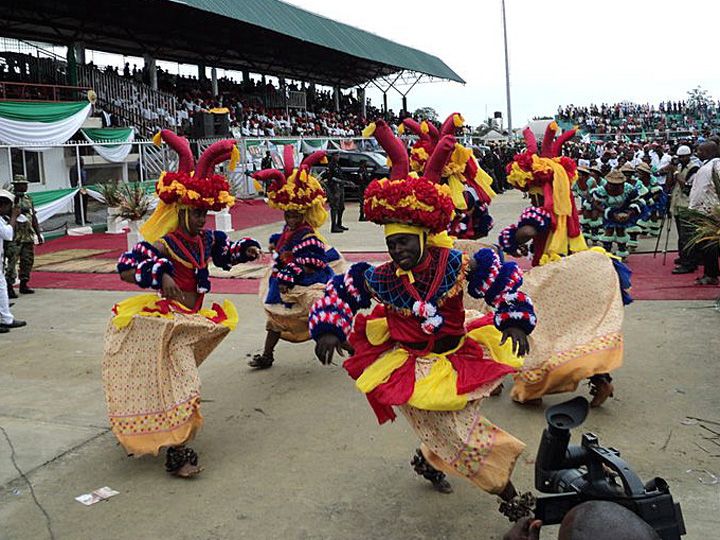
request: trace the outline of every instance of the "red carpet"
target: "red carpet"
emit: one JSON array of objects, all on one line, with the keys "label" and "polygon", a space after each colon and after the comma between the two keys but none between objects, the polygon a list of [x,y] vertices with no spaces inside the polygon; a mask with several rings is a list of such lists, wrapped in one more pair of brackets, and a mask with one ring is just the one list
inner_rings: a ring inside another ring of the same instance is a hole
[{"label": "red carpet", "polygon": [[[637,300],[713,300],[720,297],[720,288],[712,286],[696,286],[693,281],[701,275],[701,270],[694,274],[678,275],[671,274],[675,253],[669,253],[667,265],[662,266],[662,255],[655,258],[650,254],[637,254],[630,256],[628,264],[633,272],[632,296]],[[129,284],[123,283],[113,274],[35,271],[33,275],[32,285],[41,288],[51,288],[97,290],[136,290]],[[126,238],[124,234],[112,235],[102,233],[76,237],[65,236],[48,242],[36,248],[37,255],[70,249],[88,249],[105,250],[94,257],[116,259],[126,248]],[[246,203],[238,203],[231,211],[233,226],[236,230],[281,221],[282,213],[267,207],[263,201],[254,200]],[[214,278],[213,283],[213,292],[229,294],[255,294],[258,289],[258,279],[232,279]],[[389,260],[386,252],[345,252],[346,259],[351,262]],[[527,270],[527,260],[521,260],[521,266]]]},{"label": "red carpet", "polygon": [[628,261],[628,266],[633,270],[631,294],[635,300],[714,300],[720,297],[720,287],[714,286],[698,286],[694,284],[695,279],[702,275],[702,268],[693,274],[675,275],[671,273],[674,266],[673,261],[678,253],[668,253],[666,266],[662,266],[662,254],[653,259],[653,254],[639,254],[631,255]]},{"label": "red carpet", "polygon": [[[126,237],[123,233],[117,235],[100,233],[81,236],[64,236],[50,241],[36,248],[37,255],[70,249],[89,249],[106,250],[113,253],[100,254],[99,257],[106,258],[117,258],[126,248]],[[268,207],[262,200],[251,200],[246,202],[238,202],[231,210],[232,223],[235,230],[239,230],[275,222],[282,221],[282,212]],[[208,220],[208,227],[214,227],[214,219],[211,215]]]}]

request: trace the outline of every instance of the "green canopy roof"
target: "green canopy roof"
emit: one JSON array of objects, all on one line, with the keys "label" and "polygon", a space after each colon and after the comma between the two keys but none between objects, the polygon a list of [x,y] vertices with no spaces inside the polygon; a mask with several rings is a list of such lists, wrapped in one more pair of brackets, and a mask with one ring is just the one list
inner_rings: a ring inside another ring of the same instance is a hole
[{"label": "green canopy roof", "polygon": [[278,0],[185,0],[184,3],[195,8],[227,17],[296,38],[306,42],[325,47],[357,57],[399,68],[398,70],[410,70],[443,79],[464,83],[462,78],[437,57],[392,41],[355,27],[326,18]]},{"label": "green canopy roof", "polygon": [[[437,57],[365,31],[309,12],[278,0],[124,0],[121,10],[116,0],[74,0],[70,2],[50,2],[46,0],[23,0],[11,10],[0,10],[0,24],[6,37],[53,43],[83,43],[86,48],[132,56],[150,55],[156,59],[258,73],[333,86],[350,87],[404,71],[463,83],[463,79]],[[348,3],[348,9],[365,10],[363,3]]]}]

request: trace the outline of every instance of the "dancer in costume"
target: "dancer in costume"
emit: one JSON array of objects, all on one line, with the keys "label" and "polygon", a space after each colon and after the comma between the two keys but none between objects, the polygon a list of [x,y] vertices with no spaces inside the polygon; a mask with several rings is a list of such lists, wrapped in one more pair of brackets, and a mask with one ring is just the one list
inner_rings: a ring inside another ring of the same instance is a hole
[{"label": "dancer in costume", "polygon": [[253,178],[268,185],[267,192],[269,206],[284,211],[285,225],[281,233],[271,235],[269,243],[275,261],[263,278],[259,294],[267,316],[267,333],[263,353],[255,355],[248,364],[255,369],[269,369],[274,361],[274,349],[280,339],[296,343],[310,340],[307,323],[309,309],[316,299],[323,296],[325,284],[335,275],[333,267],[343,270],[344,262],[337,251],[329,246],[318,230],[327,220],[328,214],[324,207],[325,193],[317,179],[310,174],[311,167],[325,158],[325,151],[315,152],[304,159],[298,169],[294,167],[294,147],[288,144],[284,149],[284,170],[267,169],[254,173]]},{"label": "dancer in costume", "polygon": [[664,190],[652,173],[652,168],[647,164],[643,162],[637,166],[638,182],[646,189],[645,198],[645,209],[638,223],[644,234],[654,237],[659,237],[662,219],[667,211],[668,201],[668,197]]},{"label": "dancer in costume", "polygon": [[231,243],[224,232],[204,229],[207,212],[220,210],[234,203],[227,180],[214,172],[215,165],[239,156],[233,140],[216,142],[203,152],[196,166],[188,141],[165,129],[154,138],[157,145],[163,140],[179,154],[178,172],[163,172],[157,183],[158,206],[141,230],[145,240],[120,257],[117,268],[122,280],[157,292],[133,297],[116,304],[106,330],[102,374],[111,429],[128,454],[138,457],[147,454],[156,455],[166,447],[166,470],[175,476],[190,477],[200,473],[197,454],[186,445],[201,427],[199,366],[237,323],[238,313],[229,301],[203,309],[203,298],[210,290],[208,266],[210,262],[223,269],[258,258],[261,252],[258,242],[248,238]]},{"label": "dancer in costume", "polygon": [[579,219],[571,189],[577,177],[575,162],[569,158],[560,156],[563,143],[574,135],[574,131],[567,131],[555,140],[556,124],[551,123],[548,127],[540,150],[531,129],[524,130],[527,150],[517,155],[508,167],[508,182],[520,190],[529,192],[533,206],[523,212],[518,224],[509,226],[500,233],[499,244],[506,253],[515,256],[527,255],[530,251],[527,244],[531,242],[533,269],[526,273],[524,289],[533,299],[539,322],[530,340],[531,352],[525,359],[522,370],[514,376],[512,399],[520,403],[535,402],[548,394],[574,391],[582,380],[590,379],[592,406],[599,406],[614,392],[609,372],[622,366],[623,340],[621,329],[623,318],[623,302],[629,302],[629,270],[618,261],[610,259],[601,247],[588,250],[580,229]]},{"label": "dancer in costume", "polygon": [[591,174],[590,168],[582,167],[577,167],[577,171],[578,177],[577,181],[573,186],[573,192],[580,200],[580,223],[586,242],[598,242],[602,225],[602,213],[595,203],[593,193],[598,184],[596,180]]},{"label": "dancer in costume", "polygon": [[[416,472],[427,479],[441,492],[452,491],[444,473],[462,476],[481,488],[508,501],[517,495],[509,478],[524,444],[492,423],[481,414],[480,404],[508,373],[514,372],[523,363],[518,357],[527,353],[527,336],[536,324],[531,300],[519,290],[523,276],[515,263],[503,263],[493,249],[482,249],[470,257],[453,248],[446,231],[455,210],[449,187],[439,184],[441,172],[455,148],[454,136],[444,136],[429,155],[422,178],[409,173],[408,157],[404,147],[382,120],[369,127],[392,161],[390,178],[373,181],[366,190],[365,214],[372,222],[383,225],[391,262],[375,267],[367,263],[355,263],[345,275],[338,275],[327,285],[325,297],[314,304],[309,321],[311,336],[317,341],[316,354],[325,365],[331,362],[334,351],[355,350],[343,365],[367,398],[380,423],[395,419],[394,406],[402,411],[422,442],[412,463]],[[462,295],[465,288],[474,296],[483,298],[494,311],[478,318],[466,317]],[[357,312],[371,307],[373,298],[377,303],[369,316]]]},{"label": "dancer in costume", "polygon": [[637,191],[638,198],[643,201],[643,212],[638,218],[635,224],[631,225],[626,228],[626,232],[629,239],[627,246],[630,252],[634,252],[639,245],[639,236],[644,232],[640,224],[643,217],[647,215],[647,201],[649,197],[649,191],[636,175],[636,168],[630,163],[626,161],[618,170],[625,175],[626,181],[629,185],[634,186]]},{"label": "dancer in costume", "polygon": [[[478,164],[471,149],[456,143],[456,147],[441,174],[441,183],[449,185],[455,208],[455,216],[447,230],[451,236],[463,240],[473,240],[486,237],[493,226],[493,221],[487,208],[496,195],[491,186],[493,180]],[[406,129],[418,137],[410,152],[410,164],[412,171],[421,175],[429,156],[442,136],[455,135],[457,130],[465,124],[461,113],[452,113],[443,123],[439,131],[432,123],[425,121],[419,123],[407,117],[398,128],[398,133],[403,134]]]},{"label": "dancer in costume", "polygon": [[645,207],[645,201],[634,182],[630,182],[623,173],[615,169],[605,176],[606,183],[595,190],[594,197],[598,205],[603,208],[603,227],[604,231],[600,239],[605,249],[624,260],[629,256],[629,243],[631,239],[629,231],[637,232],[641,229],[635,229]]}]

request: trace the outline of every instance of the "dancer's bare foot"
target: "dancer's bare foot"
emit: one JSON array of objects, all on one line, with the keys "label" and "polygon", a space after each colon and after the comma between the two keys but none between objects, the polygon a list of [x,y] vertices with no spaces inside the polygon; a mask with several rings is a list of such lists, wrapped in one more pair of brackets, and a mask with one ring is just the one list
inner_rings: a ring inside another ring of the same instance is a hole
[{"label": "dancer's bare foot", "polygon": [[531,399],[523,401],[513,399],[514,403],[525,406],[541,406],[543,402],[541,398],[534,398],[536,399]]},{"label": "dancer's bare foot", "polygon": [[249,366],[257,370],[267,369],[271,368],[274,361],[274,358],[272,354],[268,355],[266,353],[254,355],[252,359],[248,362],[248,366]]},{"label": "dancer's bare foot", "polygon": [[614,388],[613,383],[606,381],[602,381],[592,386],[594,391],[592,400],[590,403],[590,407],[593,408],[600,407],[609,397],[613,396]]},{"label": "dancer's bare foot", "polygon": [[201,466],[186,463],[179,469],[171,473],[175,476],[182,478],[191,478],[197,475],[205,469]]}]

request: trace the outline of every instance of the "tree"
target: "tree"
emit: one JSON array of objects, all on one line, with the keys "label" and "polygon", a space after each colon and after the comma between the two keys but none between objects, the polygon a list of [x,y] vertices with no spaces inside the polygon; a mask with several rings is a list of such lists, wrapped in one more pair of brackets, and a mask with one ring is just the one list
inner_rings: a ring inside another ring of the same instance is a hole
[{"label": "tree", "polygon": [[433,107],[423,107],[415,110],[416,111],[412,114],[416,118],[424,119],[429,121],[438,122],[438,114]]}]

